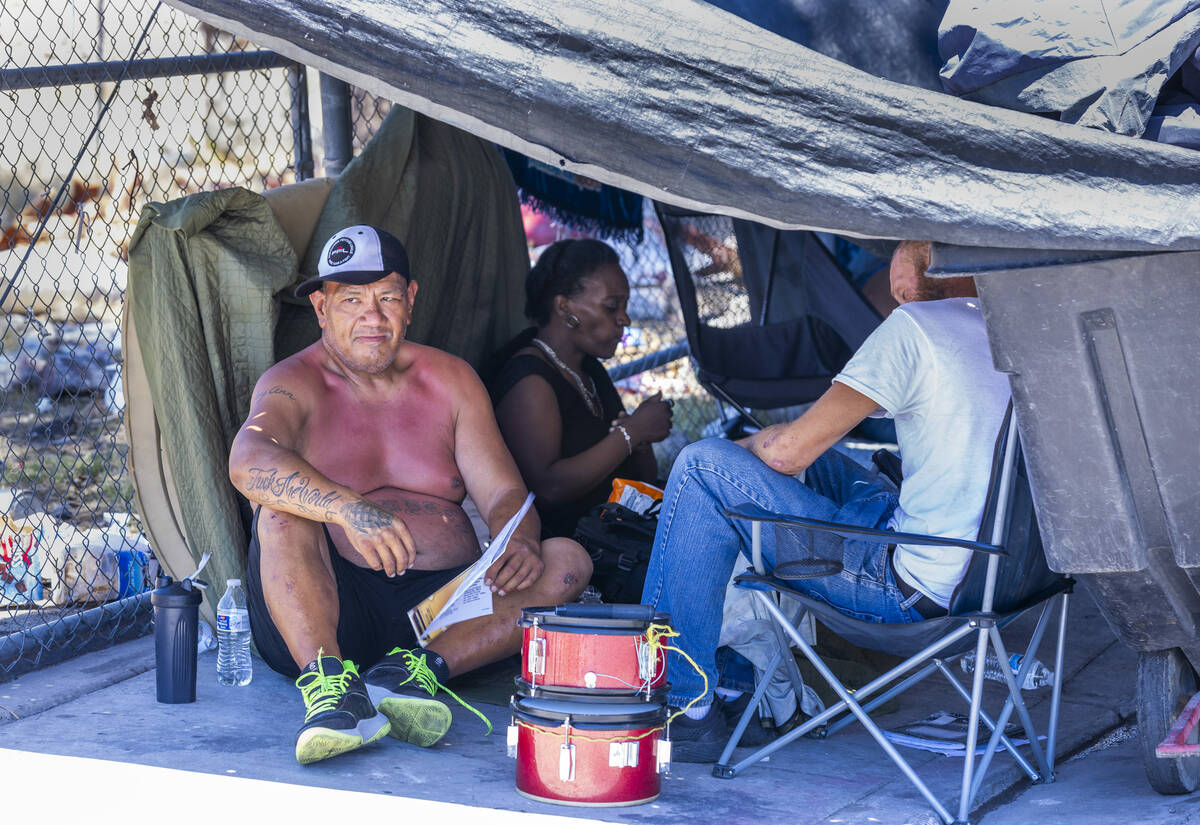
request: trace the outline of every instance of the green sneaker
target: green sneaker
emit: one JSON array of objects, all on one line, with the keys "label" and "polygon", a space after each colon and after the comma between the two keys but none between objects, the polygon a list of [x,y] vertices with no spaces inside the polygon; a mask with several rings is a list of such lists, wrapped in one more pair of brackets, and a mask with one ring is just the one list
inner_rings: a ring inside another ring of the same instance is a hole
[{"label": "green sneaker", "polygon": [[356,749],[379,739],[387,734],[390,726],[386,717],[376,711],[353,662],[319,655],[317,659],[304,668],[295,683],[302,694],[306,708],[305,722],[297,734],[296,757],[301,764],[309,764]]},{"label": "green sneaker", "polygon": [[444,659],[433,652],[422,648],[410,650],[397,647],[364,674],[367,692],[374,705],[391,723],[390,733],[394,737],[422,747],[432,746],[448,732],[452,721],[450,709],[442,702],[434,698],[439,688],[484,720],[490,734],[492,726],[485,717],[444,686],[443,682],[449,678],[449,671]]}]

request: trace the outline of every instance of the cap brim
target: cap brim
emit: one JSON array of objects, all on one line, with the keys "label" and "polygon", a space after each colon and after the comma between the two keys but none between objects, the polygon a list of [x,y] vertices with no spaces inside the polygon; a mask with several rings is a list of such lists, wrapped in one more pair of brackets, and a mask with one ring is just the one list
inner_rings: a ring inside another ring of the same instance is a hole
[{"label": "cap brim", "polygon": [[354,271],[338,272],[334,275],[313,277],[303,282],[295,288],[294,293],[295,297],[304,297],[317,290],[326,282],[334,282],[355,285],[362,285],[381,280],[392,273],[382,273],[376,270],[370,271]]}]

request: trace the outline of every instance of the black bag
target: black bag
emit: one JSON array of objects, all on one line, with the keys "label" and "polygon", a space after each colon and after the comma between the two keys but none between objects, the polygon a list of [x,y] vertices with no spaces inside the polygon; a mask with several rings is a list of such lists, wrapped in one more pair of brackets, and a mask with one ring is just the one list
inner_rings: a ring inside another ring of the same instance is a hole
[{"label": "black bag", "polygon": [[574,537],[590,554],[594,566],[591,585],[599,591],[604,601],[613,604],[640,604],[657,523],[656,515],[641,515],[619,504],[609,502],[599,505],[578,521]]}]

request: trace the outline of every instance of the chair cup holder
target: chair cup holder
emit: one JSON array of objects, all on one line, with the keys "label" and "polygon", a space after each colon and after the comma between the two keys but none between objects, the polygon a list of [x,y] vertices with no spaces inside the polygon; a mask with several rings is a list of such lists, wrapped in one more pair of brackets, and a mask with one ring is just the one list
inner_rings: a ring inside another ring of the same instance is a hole
[{"label": "chair cup holder", "polygon": [[776,578],[783,580],[800,580],[824,577],[839,574],[843,569],[843,564],[838,561],[819,559],[804,559],[777,564],[773,572]]},{"label": "chair cup holder", "polygon": [[812,531],[779,524],[774,524],[776,564],[772,574],[781,580],[799,580],[817,578],[839,574],[843,569],[844,538],[836,534]]}]

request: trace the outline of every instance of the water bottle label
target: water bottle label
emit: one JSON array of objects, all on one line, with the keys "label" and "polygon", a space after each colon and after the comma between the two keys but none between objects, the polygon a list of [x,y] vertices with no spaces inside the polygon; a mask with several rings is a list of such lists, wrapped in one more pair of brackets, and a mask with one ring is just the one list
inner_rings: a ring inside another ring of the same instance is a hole
[{"label": "water bottle label", "polygon": [[227,611],[220,611],[217,615],[217,629],[221,632],[250,632],[250,624],[248,611],[244,609],[234,609]]}]

